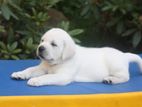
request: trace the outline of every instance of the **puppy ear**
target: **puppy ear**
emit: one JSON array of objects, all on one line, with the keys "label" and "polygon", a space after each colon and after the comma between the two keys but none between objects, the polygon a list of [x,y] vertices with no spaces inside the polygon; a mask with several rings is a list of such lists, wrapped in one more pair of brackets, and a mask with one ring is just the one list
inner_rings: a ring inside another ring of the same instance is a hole
[{"label": "puppy ear", "polygon": [[75,53],[75,47],[76,49],[75,44],[73,41],[64,41],[64,47],[62,56],[62,60],[66,60],[72,57]]}]

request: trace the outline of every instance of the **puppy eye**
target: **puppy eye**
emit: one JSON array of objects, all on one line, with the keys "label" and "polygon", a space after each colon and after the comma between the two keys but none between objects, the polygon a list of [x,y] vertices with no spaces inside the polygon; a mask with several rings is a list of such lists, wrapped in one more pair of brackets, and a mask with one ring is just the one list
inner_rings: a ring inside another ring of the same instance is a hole
[{"label": "puppy eye", "polygon": [[41,39],[41,43],[42,42],[45,40]]},{"label": "puppy eye", "polygon": [[54,47],[58,47],[56,46],[58,45],[53,42],[51,42],[51,45]]}]

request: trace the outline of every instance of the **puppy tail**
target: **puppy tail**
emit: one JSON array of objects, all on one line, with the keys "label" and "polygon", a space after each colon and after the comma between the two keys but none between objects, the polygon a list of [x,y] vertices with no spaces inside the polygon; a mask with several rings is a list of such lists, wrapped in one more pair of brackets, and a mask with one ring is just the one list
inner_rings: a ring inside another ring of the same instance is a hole
[{"label": "puppy tail", "polygon": [[136,62],[138,64],[142,74],[142,60],[140,56],[135,54],[129,53],[125,53],[125,54],[127,57],[129,62]]}]

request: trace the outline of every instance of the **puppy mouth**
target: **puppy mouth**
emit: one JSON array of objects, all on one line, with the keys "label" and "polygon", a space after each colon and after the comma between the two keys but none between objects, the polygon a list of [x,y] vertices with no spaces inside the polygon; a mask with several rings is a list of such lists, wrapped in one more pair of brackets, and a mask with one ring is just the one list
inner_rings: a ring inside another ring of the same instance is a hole
[{"label": "puppy mouth", "polygon": [[49,63],[54,61],[54,59],[52,57],[51,59],[47,59],[47,60]]},{"label": "puppy mouth", "polygon": [[38,53],[37,57],[38,56],[40,58],[45,59],[44,55],[42,53]]},{"label": "puppy mouth", "polygon": [[44,55],[40,53],[39,52],[38,57],[39,57],[44,60],[46,60],[50,63],[51,63],[55,60],[52,58],[48,58],[48,59],[44,57]]}]

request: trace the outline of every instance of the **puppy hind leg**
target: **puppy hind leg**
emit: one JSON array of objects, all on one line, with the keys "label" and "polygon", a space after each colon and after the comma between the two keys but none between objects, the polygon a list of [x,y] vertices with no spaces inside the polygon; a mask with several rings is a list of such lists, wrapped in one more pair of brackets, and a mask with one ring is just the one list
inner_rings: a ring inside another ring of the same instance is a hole
[{"label": "puppy hind leg", "polygon": [[129,79],[129,77],[119,77],[113,76],[109,76],[105,78],[104,77],[103,83],[108,84],[115,84],[127,82]]},{"label": "puppy hind leg", "polygon": [[[120,72],[113,75],[111,75],[107,77],[106,76],[103,80],[103,83],[108,84],[115,84],[127,82],[129,79],[129,73],[126,73],[126,71],[123,72],[123,71]],[[125,73],[124,74],[124,72],[125,72]]]}]

